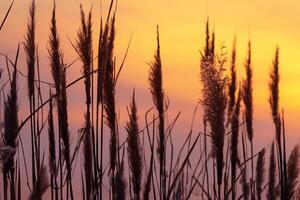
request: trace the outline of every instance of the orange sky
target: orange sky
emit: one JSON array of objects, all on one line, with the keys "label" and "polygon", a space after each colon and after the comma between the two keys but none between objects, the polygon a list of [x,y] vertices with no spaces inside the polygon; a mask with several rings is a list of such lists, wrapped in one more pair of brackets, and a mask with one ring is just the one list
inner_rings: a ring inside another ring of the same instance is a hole
[{"label": "orange sky", "polygon": [[[203,46],[205,23],[208,15],[210,17],[211,27],[215,28],[218,46],[223,43],[228,47],[226,51],[231,52],[233,36],[237,35],[238,77],[243,78],[244,68],[243,64],[246,53],[247,42],[250,37],[253,44],[254,89],[255,117],[255,140],[262,144],[270,143],[273,136],[273,129],[268,102],[268,87],[269,73],[276,45],[280,46],[280,67],[281,79],[280,86],[281,104],[285,109],[287,129],[287,143],[294,144],[299,140],[300,128],[299,124],[300,114],[300,61],[299,16],[300,1],[296,0],[254,0],[250,1],[230,0],[225,1],[217,0],[188,0],[184,1],[168,0],[119,0],[116,25],[117,30],[116,47],[115,51],[118,63],[121,62],[132,33],[132,41],[125,67],[118,82],[117,93],[117,103],[122,123],[127,119],[126,107],[129,103],[133,88],[136,88],[138,105],[141,111],[140,115],[142,120],[145,110],[152,106],[147,77],[149,67],[148,63],[153,59],[156,45],[156,24],[160,25],[161,50],[163,66],[165,91],[171,103],[170,117],[179,111],[183,111],[178,125],[178,132],[186,131],[190,124],[193,110],[200,97],[199,70],[200,50]],[[68,41],[67,36],[75,41],[77,31],[80,24],[79,17],[79,5],[81,1],[86,11],[93,5],[93,15],[95,50],[97,45],[100,14],[100,0],[57,0],[57,21],[65,59],[68,64],[76,58],[76,54]],[[0,51],[7,54],[13,59],[18,42],[23,42],[30,0],[17,0],[3,29],[0,33]],[[52,5],[52,1],[37,0],[37,36],[43,80],[52,81],[46,47],[48,38]],[[84,99],[82,84],[78,84],[68,91],[71,128],[75,131],[81,127],[83,121]],[[68,81],[73,80],[81,74],[81,63],[76,63],[68,72]],[[21,98],[20,103],[21,120],[29,113],[26,109],[27,100]],[[10,0],[1,0],[0,5],[0,19],[4,14],[10,3]],[[20,78],[19,90],[22,96],[26,97],[26,85],[24,79]],[[24,54],[22,50],[20,60],[20,70],[26,73]],[[109,0],[103,0],[102,15],[106,16]],[[0,67],[5,69],[5,60],[0,57]],[[44,95],[48,94],[47,87]]]},{"label": "orange sky", "polygon": [[[128,102],[133,86],[141,91],[140,100],[150,97],[148,90],[147,74],[149,67],[147,63],[152,60],[155,49],[155,28],[158,23],[160,27],[161,45],[164,79],[164,86],[175,112],[182,110],[187,117],[183,119],[187,122],[200,95],[199,72],[199,50],[203,47],[205,19],[210,16],[211,26],[216,30],[217,44],[225,43],[230,54],[233,36],[237,35],[238,72],[241,79],[243,75],[243,64],[246,52],[246,45],[249,37],[253,43],[253,54],[255,110],[256,118],[264,120],[271,124],[268,103],[268,76],[276,45],[280,45],[280,64],[281,80],[280,85],[281,103],[284,107],[293,135],[298,134],[300,129],[296,122],[300,117],[300,82],[299,78],[300,70],[300,60],[298,59],[300,42],[298,37],[300,33],[299,25],[300,17],[298,13],[300,2],[296,0],[281,1],[277,0],[259,1],[260,0],[248,1],[230,0],[226,1],[214,0],[207,1],[193,0],[186,1],[162,0],[143,1],[139,0],[131,0],[123,1],[119,0],[117,17],[117,25],[116,54],[120,64],[131,34],[133,38],[127,61],[119,82],[119,91],[118,95],[120,108]],[[83,1],[75,0],[57,0],[57,17],[59,30],[66,62],[70,62],[77,56],[67,40],[68,35],[74,42],[79,25],[79,4]],[[3,53],[7,52],[9,56],[13,56],[18,42],[23,42],[26,27],[27,13],[30,0],[16,1],[11,13],[3,30],[0,34],[0,46]],[[51,1],[37,1],[37,36],[42,66],[42,79],[51,81],[46,48],[52,7]],[[96,50],[100,13],[100,0],[85,0],[84,5],[85,11],[93,5],[94,33],[95,48]],[[76,63],[68,73],[68,79],[72,80],[80,74],[80,64]],[[5,10],[9,5],[11,1],[0,1],[0,15],[4,15]],[[140,107],[144,109],[151,107],[151,100],[140,101]],[[81,98],[70,100],[69,106],[81,106]],[[77,97],[82,97],[81,93],[76,95],[76,88],[83,88],[78,84],[68,93]],[[108,0],[103,0],[102,15],[106,15]],[[81,114],[72,120],[81,121]],[[26,67],[21,67],[22,71],[26,72]],[[24,52],[20,57],[24,58]],[[3,58],[1,64],[3,68]]]}]

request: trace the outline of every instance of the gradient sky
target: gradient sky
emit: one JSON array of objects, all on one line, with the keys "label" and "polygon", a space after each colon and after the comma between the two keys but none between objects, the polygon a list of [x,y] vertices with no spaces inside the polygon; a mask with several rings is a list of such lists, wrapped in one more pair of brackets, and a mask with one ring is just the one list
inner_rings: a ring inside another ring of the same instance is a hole
[{"label": "gradient sky", "polygon": [[[193,110],[200,97],[199,68],[200,55],[199,50],[204,46],[204,38],[205,22],[208,15],[211,23],[211,27],[215,30],[217,45],[225,44],[229,57],[233,39],[237,35],[238,76],[240,81],[244,74],[244,63],[248,38],[252,40],[253,52],[255,123],[254,139],[257,143],[258,148],[270,143],[274,134],[268,101],[268,76],[274,55],[276,46],[280,46],[280,72],[281,76],[280,89],[280,105],[285,110],[287,131],[287,140],[289,148],[299,140],[300,128],[299,122],[300,116],[300,49],[299,29],[300,19],[300,1],[296,0],[254,0],[250,1],[230,0],[225,1],[217,0],[188,0],[184,1],[166,0],[119,0],[116,24],[117,33],[115,54],[120,65],[131,35],[132,41],[126,62],[117,86],[117,102],[122,124],[127,118],[126,107],[129,103],[133,88],[136,89],[138,105],[140,109],[141,123],[146,110],[152,106],[149,90],[147,75],[149,68],[148,64],[153,58],[156,46],[156,24],[160,26],[161,46],[165,91],[170,101],[170,120],[179,111],[183,111],[175,133],[179,138],[181,132],[186,132],[192,117]],[[74,43],[79,25],[79,6],[82,1],[85,11],[93,6],[94,43],[96,51],[100,14],[101,16],[100,0],[57,0],[57,18],[59,31],[66,64],[70,63],[77,57],[68,40],[68,36]],[[16,0],[9,17],[3,29],[0,33],[0,51],[14,57],[18,43],[24,41],[28,11],[30,0]],[[52,81],[47,53],[47,44],[52,5],[52,0],[37,0],[37,36],[41,65],[41,76],[43,80]],[[82,84],[77,84],[68,91],[71,129],[75,132],[81,127],[83,121],[84,99]],[[81,65],[77,62],[68,71],[68,81],[73,80],[81,74]],[[24,97],[20,102],[20,120],[30,112],[26,109],[27,101]],[[10,4],[10,0],[1,0],[0,5],[0,15],[1,19]],[[22,96],[26,96],[26,82],[20,77],[19,89]],[[20,71],[26,72],[23,48],[20,59]],[[106,16],[109,0],[103,0],[102,9],[102,16]],[[5,68],[5,59],[0,58],[0,67]],[[44,87],[45,96],[48,92],[47,87]],[[201,114],[196,118],[201,122]]]}]

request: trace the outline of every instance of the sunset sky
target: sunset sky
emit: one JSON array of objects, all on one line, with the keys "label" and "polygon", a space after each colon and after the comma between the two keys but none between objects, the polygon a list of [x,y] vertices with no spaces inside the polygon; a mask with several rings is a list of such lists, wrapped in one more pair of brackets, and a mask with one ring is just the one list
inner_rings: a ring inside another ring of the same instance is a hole
[{"label": "sunset sky", "polygon": [[[211,28],[215,30],[217,49],[224,43],[230,60],[233,38],[237,36],[237,69],[240,81],[244,76],[244,62],[247,51],[247,43],[250,38],[252,42],[252,47],[254,78],[254,124],[255,128],[254,139],[257,143],[257,148],[270,144],[274,136],[273,126],[268,101],[268,82],[270,69],[277,44],[280,49],[280,103],[285,112],[288,144],[294,145],[299,139],[300,133],[300,58],[300,29],[299,0],[254,0],[250,1],[232,0],[187,0],[183,1],[175,0],[119,0],[117,9],[116,30],[117,31],[115,52],[118,65],[121,63],[131,36],[132,40],[127,59],[117,86],[117,109],[120,115],[122,126],[127,119],[126,105],[128,105],[135,87],[141,122],[144,123],[144,112],[153,106],[149,90],[148,77],[149,64],[153,59],[156,46],[156,25],[159,25],[160,33],[164,88],[167,96],[170,101],[170,121],[178,111],[183,111],[175,132],[175,136],[187,131],[190,125],[194,108],[201,97],[201,88],[199,75],[200,51],[204,47],[205,20],[209,17]],[[68,37],[75,43],[80,23],[79,6],[81,2],[86,12],[92,7],[94,35],[94,49],[97,53],[100,16],[106,17],[109,0],[103,0],[101,9],[100,0],[57,0],[57,21],[65,62],[70,64],[77,56],[69,41]],[[13,59],[17,48],[18,43],[24,42],[30,0],[16,0],[4,27],[0,34],[0,51]],[[47,51],[47,45],[52,6],[52,0],[36,0],[37,12],[37,38],[41,64],[41,79],[52,82]],[[71,88],[68,92],[69,116],[71,129],[76,133],[83,123],[84,99],[83,84],[79,83]],[[28,106],[26,83],[25,78],[19,77],[19,90],[22,95],[20,99],[20,122],[29,114]],[[80,76],[81,72],[81,63],[77,62],[67,71],[67,78],[69,82]],[[10,0],[0,0],[0,18],[2,19],[11,2]],[[22,45],[20,59],[20,70],[26,74],[25,55]],[[0,57],[0,67],[6,70],[5,59]],[[202,127],[202,113],[198,113],[197,118],[199,123],[198,127]],[[45,86],[43,91],[46,99],[49,87]]]}]

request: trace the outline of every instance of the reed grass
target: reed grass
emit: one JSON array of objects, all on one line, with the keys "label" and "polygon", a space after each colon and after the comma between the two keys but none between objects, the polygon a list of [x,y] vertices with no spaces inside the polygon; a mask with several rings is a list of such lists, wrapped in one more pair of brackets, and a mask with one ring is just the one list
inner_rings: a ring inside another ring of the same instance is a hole
[{"label": "reed grass", "polygon": [[[74,199],[73,194],[71,176],[72,171],[70,155],[70,142],[68,126],[68,114],[67,107],[66,84],[66,74],[65,65],[63,62],[63,58],[62,53],[60,47],[60,43],[56,25],[56,6],[54,2],[54,7],[52,12],[51,27],[51,33],[49,37],[49,43],[50,45],[49,54],[51,69],[57,95],[56,98],[59,129],[59,136],[62,143],[64,145],[59,147],[59,151],[63,154],[66,165],[67,171],[67,187],[66,196],[70,195],[71,199]],[[60,179],[61,179],[60,183],[62,186],[62,179],[63,181],[62,172],[62,156],[60,153]],[[70,187],[70,191],[68,191],[68,187]],[[62,199],[62,192],[61,197]]]},{"label": "reed grass", "polygon": [[128,132],[127,139],[127,150],[128,154],[129,166],[131,174],[131,182],[134,194],[134,198],[132,199],[139,200],[140,200],[141,183],[142,179],[143,164],[142,157],[142,149],[141,147],[138,133],[139,133],[138,119],[137,112],[137,108],[135,100],[135,93],[133,93],[132,101],[130,107],[129,119],[130,119],[126,126],[127,134]]},{"label": "reed grass", "polygon": [[[248,52],[247,57],[245,63],[246,78],[243,81],[242,87],[243,101],[245,109],[244,111],[245,115],[246,127],[248,139],[250,143],[251,157],[252,158],[253,158],[253,80],[252,59],[252,54],[251,43],[249,40],[248,45]],[[251,159],[251,179],[250,183],[251,195],[251,199],[255,199],[253,198],[255,197],[253,184],[254,176],[254,163],[253,159]]]},{"label": "reed grass", "polygon": [[[48,131],[49,151],[49,167],[51,174],[51,193],[52,199],[58,199],[58,189],[57,178],[58,170],[57,166],[56,149],[56,144],[54,127],[53,110],[53,105],[52,98],[50,98],[49,109],[48,120]],[[52,96],[51,91],[50,93],[50,97]]]},{"label": "reed grass", "polygon": [[261,150],[263,151],[260,151],[257,159],[256,170],[256,180],[255,184],[256,188],[256,195],[258,200],[261,200],[261,195],[263,190],[263,186],[265,171],[264,167],[265,163],[265,149]]},{"label": "reed grass", "polygon": [[[94,145],[92,148],[92,144],[95,144],[94,139],[92,143],[91,115],[91,78],[90,74],[92,66],[92,24],[91,19],[92,21],[92,14],[90,10],[86,21],[84,12],[81,5],[80,9],[81,17],[81,28],[78,33],[77,50],[80,56],[83,66],[83,75],[85,76],[84,85],[85,83],[86,105],[85,121],[84,152],[84,161],[85,183],[86,199],[91,199],[94,191],[92,185],[93,183],[93,163],[96,161],[94,153],[94,159],[92,158],[93,152],[97,151],[96,150]],[[94,169],[98,169],[95,164]],[[96,170],[94,172],[96,174]]]},{"label": "reed grass", "polygon": [[[188,134],[180,149],[175,149],[174,142],[178,138],[174,133],[181,111],[173,119],[169,118],[169,103],[163,87],[163,73],[159,30],[157,26],[157,43],[154,59],[150,64],[148,79],[154,107],[145,112],[145,127],[141,128],[134,91],[128,110],[128,119],[124,129],[120,128],[119,113],[117,107],[117,82],[128,52],[129,44],[125,56],[118,70],[115,51],[116,31],[116,4],[112,0],[105,20],[100,19],[99,45],[94,59],[93,54],[93,37],[92,14],[91,9],[87,16],[80,5],[80,27],[77,33],[75,45],[68,39],[79,57],[69,65],[65,64],[56,23],[56,8],[55,1],[52,13],[48,50],[53,84],[40,78],[39,57],[36,41],[36,2],[33,0],[30,6],[24,48],[26,57],[27,75],[18,70],[19,46],[14,62],[7,55],[0,52],[5,60],[7,71],[7,80],[0,89],[4,102],[4,123],[0,129],[2,136],[0,154],[3,179],[3,200],[23,199],[22,194],[30,190],[29,199],[42,199],[50,185],[51,199],[75,199],[80,189],[84,200],[102,200],[106,191],[109,195],[109,199],[117,200],[121,199],[164,199],[191,199],[197,194],[199,199],[271,199],[299,199],[299,148],[297,144],[292,151],[287,162],[284,111],[280,112],[279,95],[279,48],[276,49],[270,74],[269,89],[269,100],[275,131],[275,141],[271,146],[268,162],[265,158],[268,147],[254,153],[254,130],[253,82],[252,49],[249,41],[245,64],[246,78],[238,86],[236,43],[234,39],[231,61],[227,63],[227,55],[223,46],[218,50],[215,30],[210,31],[209,20],[206,21],[204,45],[200,60],[201,100],[202,110],[196,107]],[[73,152],[69,131],[67,89],[83,80],[85,97],[84,127],[79,131],[79,138]],[[30,114],[19,125],[18,112],[18,96],[17,77],[18,73],[27,83]],[[31,155],[26,159],[20,134],[26,124],[30,124]],[[67,84],[66,79],[67,71],[80,60],[82,75]],[[39,159],[44,150],[41,136],[46,128],[48,133],[48,165],[44,165]],[[78,168],[81,173],[82,186],[73,191],[72,176],[77,176]],[[32,181],[28,180],[26,163],[29,159],[32,164]],[[201,131],[193,124],[198,123],[197,112],[201,112],[203,127]],[[45,101],[43,97],[43,85],[50,87],[49,98]],[[94,97],[93,75],[97,73],[97,92]],[[75,165],[81,148],[83,157],[82,165]],[[104,134],[109,134],[109,146],[105,150]],[[241,101],[243,101],[245,121],[241,121]],[[26,172],[27,189],[23,187],[23,172]],[[1,25],[0,31],[12,7],[12,2]],[[6,74],[0,68],[0,79],[4,80]],[[97,69],[93,69],[93,61],[98,58]],[[44,109],[48,103],[48,107],[45,120]],[[120,141],[124,132],[126,137],[124,141]],[[53,110],[56,106],[57,122]],[[229,75],[227,78],[226,69],[229,65]],[[207,140],[211,140],[211,146],[207,145]],[[148,115],[154,115],[150,122]],[[248,145],[246,137],[250,143],[250,153]],[[254,173],[254,163],[256,163],[256,173]],[[264,180],[267,172],[268,180]],[[94,113],[96,120],[94,128]],[[105,160],[106,152],[109,158]],[[22,156],[25,168],[23,170]]]},{"label": "reed grass", "polygon": [[[226,78],[224,75],[224,68],[225,58],[221,56],[218,60],[210,50],[208,54],[203,55],[201,59],[200,70],[200,76],[202,84],[202,97],[201,102],[203,106],[204,110],[204,116],[207,120],[210,126],[211,130],[212,148],[216,163],[217,180],[218,188],[218,199],[221,199],[221,190],[223,171],[223,164],[224,160],[223,157],[224,145],[225,125],[224,127],[225,117],[226,103],[227,99],[226,94]],[[208,52],[207,48],[211,49],[211,46],[207,47],[206,45],[204,52]],[[206,33],[209,34],[209,27],[207,21],[207,27]],[[206,38],[209,38],[209,35],[206,35]]]},{"label": "reed grass", "polygon": [[271,148],[270,156],[269,161],[269,170],[268,185],[268,189],[267,194],[266,196],[268,200],[275,199],[276,197],[276,187],[276,164],[274,148],[274,143],[273,141]]},{"label": "reed grass", "polygon": [[43,195],[46,191],[49,186],[49,183],[47,175],[47,168],[44,166],[43,165],[40,169],[39,173],[38,171],[37,181],[33,189],[29,198],[29,200],[42,200],[42,197]]},{"label": "reed grass", "polygon": [[37,150],[36,135],[36,114],[32,113],[36,106],[36,100],[35,102],[36,97],[35,92],[35,79],[36,57],[35,59],[36,53],[36,44],[35,37],[36,33],[35,32],[36,26],[35,11],[36,7],[35,4],[35,0],[33,0],[31,5],[29,9],[29,21],[27,27],[27,32],[25,40],[24,47],[26,53],[27,61],[27,80],[28,96],[30,104],[30,114],[33,116],[30,118],[31,138],[31,143],[32,173],[32,179],[33,187],[36,181],[36,166],[39,164],[35,162],[38,160],[36,159],[38,154]]},{"label": "reed grass", "polygon": [[166,199],[166,182],[165,161],[166,163],[165,156],[165,138],[164,111],[164,97],[162,77],[162,68],[160,52],[159,29],[157,25],[157,49],[154,57],[154,61],[150,64],[150,71],[148,77],[150,84],[150,88],[154,104],[158,113],[159,119],[158,130],[159,134],[158,145],[158,150],[157,148],[158,153],[160,168],[160,185],[161,197],[162,199]]}]

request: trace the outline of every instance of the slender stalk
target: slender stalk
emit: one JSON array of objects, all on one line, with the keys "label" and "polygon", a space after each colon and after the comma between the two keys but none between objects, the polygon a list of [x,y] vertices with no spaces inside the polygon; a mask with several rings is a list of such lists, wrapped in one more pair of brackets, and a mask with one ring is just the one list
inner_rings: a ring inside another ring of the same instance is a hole
[{"label": "slender stalk", "polygon": [[246,125],[248,140],[250,141],[251,155],[251,180],[250,185],[251,195],[251,199],[255,198],[253,185],[254,173],[253,151],[253,85],[252,87],[253,77],[252,65],[251,48],[251,43],[249,40],[248,45],[248,54],[245,63],[246,77],[244,81],[243,82],[242,88],[243,100],[245,108],[245,113]]},{"label": "slender stalk", "polygon": [[36,143],[35,118],[35,114],[32,113],[35,108],[35,55],[35,51],[36,47],[35,40],[35,30],[36,26],[35,21],[35,0],[33,0],[29,10],[29,21],[27,27],[27,34],[25,39],[25,43],[24,43],[27,60],[27,69],[28,75],[27,73],[28,80],[27,78],[28,95],[30,103],[30,114],[33,116],[30,118],[31,138],[31,148],[32,168],[32,183],[33,187],[36,181],[36,163],[35,159],[37,156],[36,148]]}]

